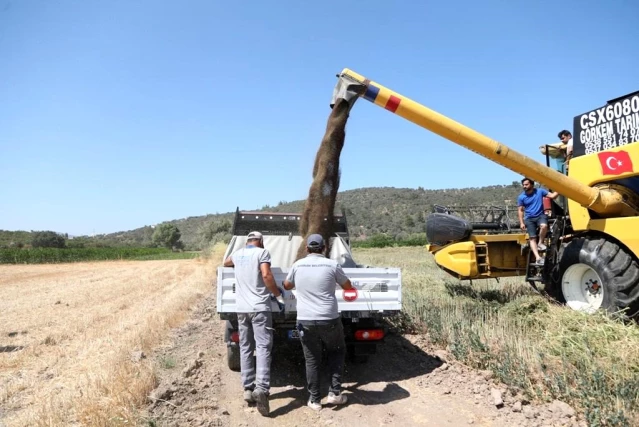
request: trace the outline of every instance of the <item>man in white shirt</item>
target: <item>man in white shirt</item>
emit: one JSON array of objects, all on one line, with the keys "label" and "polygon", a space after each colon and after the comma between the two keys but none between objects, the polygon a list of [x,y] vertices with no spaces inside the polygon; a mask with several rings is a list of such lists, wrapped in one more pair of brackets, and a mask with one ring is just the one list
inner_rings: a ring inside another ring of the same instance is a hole
[{"label": "man in white shirt", "polygon": [[313,410],[321,410],[320,383],[320,371],[322,359],[322,348],[326,348],[328,367],[331,380],[327,400],[329,404],[341,405],[347,403],[347,396],[341,392],[341,379],[346,349],[344,334],[335,293],[337,285],[346,290],[353,289],[351,282],[344,272],[340,264],[324,255],[325,243],[323,237],[318,234],[311,234],[306,241],[307,256],[295,262],[291,268],[283,285],[286,290],[297,289],[297,322],[306,363],[307,384],[310,396],[307,405]]},{"label": "man in white shirt", "polygon": [[566,155],[564,165],[564,173],[566,173],[568,168],[569,161],[572,157],[573,153],[573,143],[572,134],[567,130],[563,130],[558,133],[558,136],[562,143],[566,145]]},{"label": "man in white shirt", "polygon": [[[241,379],[244,390],[244,399],[248,402],[256,402],[258,412],[264,416],[268,416],[270,409],[269,403],[270,385],[270,372],[272,356],[273,334],[270,295],[275,296],[280,304],[284,305],[284,300],[271,271],[271,256],[269,251],[264,248],[263,236],[260,232],[254,231],[247,236],[246,246],[231,254],[224,262],[224,267],[233,267],[235,271],[236,285],[236,299],[239,336]],[[256,354],[256,367],[253,356],[254,350]]]}]

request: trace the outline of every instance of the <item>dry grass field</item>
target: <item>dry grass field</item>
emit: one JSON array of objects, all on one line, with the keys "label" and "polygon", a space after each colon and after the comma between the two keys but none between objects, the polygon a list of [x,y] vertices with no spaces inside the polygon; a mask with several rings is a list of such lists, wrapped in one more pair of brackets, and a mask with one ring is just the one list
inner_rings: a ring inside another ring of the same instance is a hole
[{"label": "dry grass field", "polygon": [[[147,395],[156,385],[156,367],[152,357],[140,357],[140,352],[149,354],[166,340],[169,329],[184,323],[193,304],[212,290],[216,266],[221,262],[221,248],[217,248],[210,260],[122,261],[49,265],[22,265],[0,266],[0,425],[16,426],[47,425],[133,425],[140,422],[139,409],[145,405]],[[535,294],[519,280],[503,280],[499,282],[475,282],[473,286],[451,279],[438,269],[423,248],[386,248],[382,249],[358,249],[353,253],[359,263],[378,266],[397,266],[402,268],[404,289],[404,317],[398,325],[405,331],[424,334],[433,345],[448,349],[454,357],[470,366],[494,371],[497,378],[522,390],[532,401],[559,399],[568,402],[585,415],[590,425],[636,425],[639,402],[639,327],[619,323],[601,316],[586,316],[558,306]]]},{"label": "dry grass field", "polygon": [[359,263],[382,266],[397,266],[402,268],[404,292],[405,327],[427,333],[429,340],[436,346],[447,347],[457,359],[473,367],[492,370],[501,381],[525,391],[530,400],[545,401],[556,399],[568,402],[581,412],[591,426],[639,426],[639,327],[635,324],[623,324],[601,315],[587,315],[572,311],[540,297],[520,278],[503,279],[499,282],[486,280],[469,283],[455,280],[437,268],[431,256],[422,247],[384,249],[358,249],[354,254]]},{"label": "dry grass field", "polygon": [[211,290],[215,274],[214,262],[202,260],[176,260],[172,261],[123,261],[45,265],[0,265],[0,424],[15,426],[52,425],[115,425],[133,422],[136,418],[136,408],[143,404],[148,393],[155,385],[152,362],[140,355],[160,344],[170,328],[177,326],[186,318],[193,303]]}]

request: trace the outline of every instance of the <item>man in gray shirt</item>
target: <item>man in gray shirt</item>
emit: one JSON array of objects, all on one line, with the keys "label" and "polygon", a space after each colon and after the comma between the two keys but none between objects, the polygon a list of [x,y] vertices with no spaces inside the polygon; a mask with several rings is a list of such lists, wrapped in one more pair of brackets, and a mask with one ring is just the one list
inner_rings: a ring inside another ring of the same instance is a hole
[{"label": "man in gray shirt", "polygon": [[311,234],[307,240],[307,256],[295,262],[291,268],[283,285],[286,290],[296,288],[297,312],[298,329],[305,357],[308,388],[310,394],[308,406],[316,411],[321,409],[320,383],[319,374],[322,355],[322,346],[327,347],[328,367],[331,377],[327,403],[340,405],[347,402],[347,396],[341,393],[341,378],[346,350],[345,338],[335,293],[337,284],[345,290],[352,289],[351,283],[344,273],[342,267],[336,261],[326,258],[323,254],[325,246],[322,236],[318,234]]},{"label": "man in gray shirt", "polygon": [[[264,416],[269,415],[270,370],[272,355],[273,335],[271,306],[269,302],[271,294],[275,296],[280,304],[284,305],[284,300],[276,284],[270,267],[271,259],[269,251],[264,249],[263,238],[261,233],[255,231],[248,234],[246,246],[230,255],[224,262],[224,267],[234,267],[236,283],[236,308],[238,319],[241,377],[242,384],[244,388],[244,399],[248,402],[256,402],[257,409]],[[257,377],[253,357],[254,350],[256,352],[257,368]]]}]

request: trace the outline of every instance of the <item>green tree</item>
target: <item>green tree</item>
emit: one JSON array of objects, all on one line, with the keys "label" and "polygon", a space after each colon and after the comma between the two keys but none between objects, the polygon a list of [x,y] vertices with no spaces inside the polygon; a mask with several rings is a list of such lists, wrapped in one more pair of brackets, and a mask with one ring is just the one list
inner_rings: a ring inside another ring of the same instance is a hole
[{"label": "green tree", "polygon": [[170,249],[177,245],[181,238],[181,234],[178,228],[174,224],[165,223],[157,226],[152,236],[152,240],[154,244]]},{"label": "green tree", "polygon": [[411,215],[407,215],[405,219],[405,225],[410,228],[414,227],[415,226],[415,222],[412,216]]},{"label": "green tree", "polygon": [[223,218],[219,219],[213,220],[206,224],[199,230],[201,245],[203,247],[208,245],[217,243],[219,241],[229,241],[232,236],[231,235],[232,224],[230,220]]},{"label": "green tree", "polygon": [[32,247],[37,248],[64,248],[66,245],[66,240],[64,236],[55,232],[51,231],[41,231],[33,233]]}]

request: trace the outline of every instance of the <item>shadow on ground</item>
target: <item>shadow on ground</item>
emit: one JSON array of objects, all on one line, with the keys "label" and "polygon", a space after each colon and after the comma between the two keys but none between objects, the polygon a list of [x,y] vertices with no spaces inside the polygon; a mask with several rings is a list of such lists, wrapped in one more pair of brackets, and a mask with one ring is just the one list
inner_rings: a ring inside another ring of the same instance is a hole
[{"label": "shadow on ground", "polygon": [[0,353],[5,353],[18,351],[24,349],[24,347],[23,346],[9,345],[7,346],[0,346]]},{"label": "shadow on ground", "polygon": [[479,289],[473,288],[471,284],[459,283],[453,283],[447,282],[445,286],[446,291],[450,296],[455,297],[462,296],[477,300],[481,300],[489,302],[495,302],[501,305],[503,305],[525,296],[538,295],[532,288],[526,287],[515,288],[508,291],[501,289]]},{"label": "shadow on ground", "polygon": [[[400,335],[389,334],[381,345],[377,346],[377,353],[373,355],[364,363],[355,363],[346,358],[342,381],[349,398],[349,404],[372,405],[381,405],[410,397],[410,393],[396,382],[399,382],[428,374],[443,364],[437,357],[427,354]],[[271,385],[275,390],[271,391],[271,401],[281,399],[289,400],[288,404],[273,411],[272,416],[282,415],[306,405],[308,397],[305,375],[305,363],[301,345],[295,342],[275,341],[271,373]],[[321,395],[326,396],[328,392],[329,376],[324,366],[321,375]]]}]

